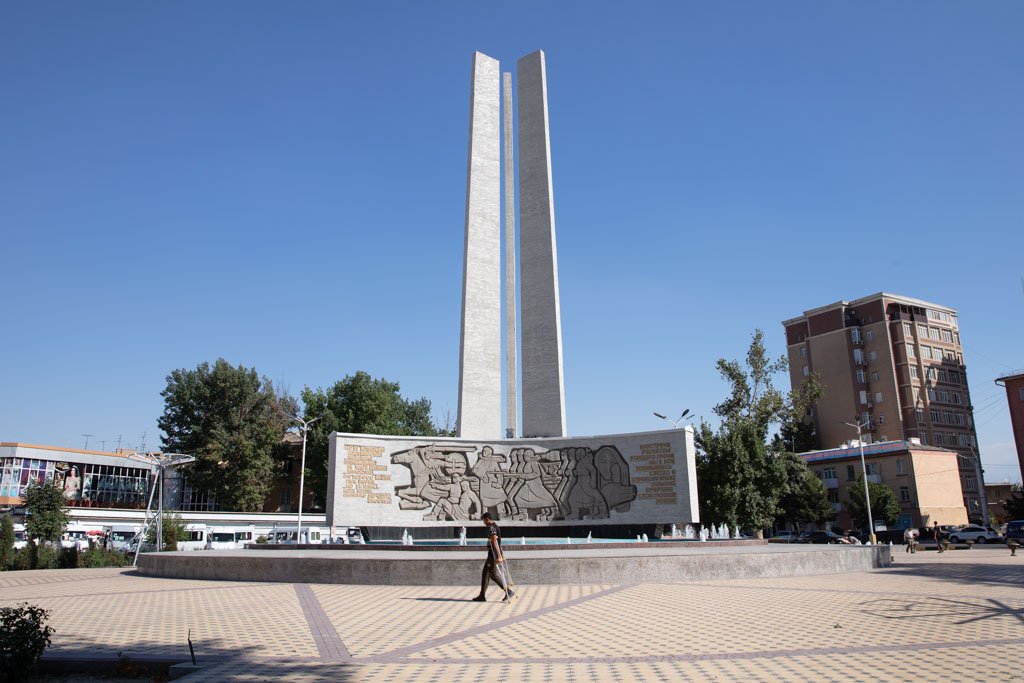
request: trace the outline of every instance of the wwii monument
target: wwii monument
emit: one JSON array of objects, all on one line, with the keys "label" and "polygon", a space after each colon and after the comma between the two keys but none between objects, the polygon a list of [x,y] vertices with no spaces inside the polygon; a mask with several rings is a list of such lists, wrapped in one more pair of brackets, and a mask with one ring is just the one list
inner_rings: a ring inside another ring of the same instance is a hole
[{"label": "wwii monument", "polygon": [[[499,61],[479,52],[473,55],[465,225],[457,437],[435,438],[331,434],[327,524],[374,528],[459,527],[489,511],[505,525],[535,528],[617,526],[634,527],[699,521],[692,428],[590,437],[568,437],[566,428],[558,276],[545,55],[539,50],[519,59],[516,65],[517,106],[513,114],[512,72],[502,73]],[[517,364],[516,251],[519,255],[521,369]],[[502,431],[502,351],[505,363],[505,426]],[[516,245],[516,160],[518,164],[518,251]],[[518,394],[520,371],[522,428],[518,429]]]}]

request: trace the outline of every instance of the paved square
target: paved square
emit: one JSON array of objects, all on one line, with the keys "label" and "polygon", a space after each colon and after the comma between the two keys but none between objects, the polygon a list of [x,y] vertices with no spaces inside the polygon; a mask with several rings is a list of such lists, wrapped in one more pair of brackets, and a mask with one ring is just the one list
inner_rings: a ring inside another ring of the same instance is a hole
[{"label": "paved square", "polygon": [[1003,547],[939,553],[895,554],[893,568],[862,573],[806,577],[618,585],[524,586],[511,606],[498,602],[500,591],[491,587],[492,602],[474,604],[472,588],[326,585],[199,581],[149,578],[121,568],[0,573],[0,606],[27,601],[51,610],[56,633],[48,657],[81,658],[116,657],[189,659],[186,637],[190,629],[202,671],[183,680],[192,681],[478,681],[791,681],[1024,681],[1024,555],[1012,558]]}]

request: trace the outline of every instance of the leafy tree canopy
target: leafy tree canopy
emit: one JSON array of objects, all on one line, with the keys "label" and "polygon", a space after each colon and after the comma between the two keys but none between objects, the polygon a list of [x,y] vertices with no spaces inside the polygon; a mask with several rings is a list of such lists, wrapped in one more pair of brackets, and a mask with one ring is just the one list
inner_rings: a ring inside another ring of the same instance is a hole
[{"label": "leafy tree canopy", "polygon": [[204,362],[194,370],[177,369],[167,377],[167,386],[162,393],[166,405],[158,424],[165,435],[162,441],[164,450],[194,455],[197,460],[185,468],[190,484],[215,495],[219,504],[226,509],[245,511],[259,511],[272,487],[275,461],[284,448],[282,439],[289,425],[288,414],[296,413],[296,404],[290,396],[278,396],[268,378],[259,376],[255,369],[232,365],[219,358],[212,367]]},{"label": "leafy tree canopy", "polygon": [[[892,525],[899,519],[900,507],[895,495],[887,485],[876,483],[868,481],[868,489],[871,501],[871,511],[873,520],[876,524],[881,522],[887,525]],[[864,479],[862,474],[846,487],[846,498],[847,508],[853,523],[858,529],[868,529],[867,507],[864,494]]]},{"label": "leafy tree canopy", "polygon": [[327,389],[306,387],[301,394],[305,419],[321,418],[310,427],[307,439],[307,486],[317,501],[326,500],[328,465],[328,435],[335,431],[348,433],[435,436],[439,433],[430,419],[431,405],[429,399],[408,400],[400,396],[400,383],[373,378],[366,372],[360,371],[337,382]]},{"label": "leafy tree canopy", "polygon": [[70,518],[62,486],[54,482],[42,482],[37,479],[29,483],[23,496],[23,501],[26,508],[26,532],[29,537],[54,542],[60,539],[66,528]]},{"label": "leafy tree canopy", "polygon": [[785,483],[778,504],[778,513],[781,518],[795,525],[806,523],[820,524],[834,517],[834,513],[825,485],[818,476],[811,472],[802,458],[794,453],[782,452],[778,456],[785,473]]}]

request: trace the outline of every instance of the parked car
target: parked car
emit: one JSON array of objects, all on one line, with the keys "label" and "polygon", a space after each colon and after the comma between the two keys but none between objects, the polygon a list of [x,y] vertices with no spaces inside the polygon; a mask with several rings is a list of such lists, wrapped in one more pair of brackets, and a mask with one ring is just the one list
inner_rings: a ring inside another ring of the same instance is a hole
[{"label": "parked car", "polygon": [[950,533],[950,541],[954,543],[959,543],[965,541],[973,541],[980,544],[986,543],[990,541],[1002,541],[1002,536],[991,527],[984,527],[977,525],[966,525]]},{"label": "parked car", "polygon": [[798,541],[800,533],[796,531],[786,530],[776,531],[769,539],[769,542],[788,543],[793,543]]},{"label": "parked car", "polygon": [[1008,522],[1006,529],[1005,536],[1006,541],[1016,540],[1019,543],[1024,543],[1024,520],[1016,520]]},{"label": "parked car", "polygon": [[806,531],[800,534],[797,542],[801,543],[820,544],[832,544],[840,542],[841,536],[831,531]]}]

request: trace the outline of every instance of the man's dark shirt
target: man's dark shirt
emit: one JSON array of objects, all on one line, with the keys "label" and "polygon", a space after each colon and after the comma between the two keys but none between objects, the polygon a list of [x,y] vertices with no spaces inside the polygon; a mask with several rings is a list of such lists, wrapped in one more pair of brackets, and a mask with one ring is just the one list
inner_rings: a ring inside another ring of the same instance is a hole
[{"label": "man's dark shirt", "polygon": [[491,537],[496,537],[499,548],[501,547],[501,535],[500,530],[496,522],[493,521],[487,525],[488,533],[488,556],[490,559],[494,559],[494,550],[491,541]]}]

